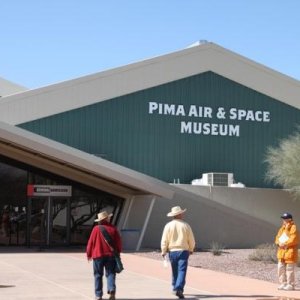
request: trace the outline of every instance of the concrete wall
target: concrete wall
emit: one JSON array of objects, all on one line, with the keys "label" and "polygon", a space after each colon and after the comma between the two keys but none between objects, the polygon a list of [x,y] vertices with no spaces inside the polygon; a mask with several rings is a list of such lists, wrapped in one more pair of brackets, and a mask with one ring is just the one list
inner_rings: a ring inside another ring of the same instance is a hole
[{"label": "concrete wall", "polygon": [[140,195],[131,197],[126,200],[122,215],[119,224],[119,230],[120,230],[123,243],[123,250],[136,250],[137,246],[140,242],[140,238],[145,230],[151,209],[154,196],[152,195]]},{"label": "concrete wall", "polygon": [[211,187],[186,185],[179,185],[180,188],[211,200],[212,201],[246,214],[252,217],[263,220],[276,226],[281,222],[279,217],[283,212],[287,211],[292,213],[295,220],[300,219],[300,202],[295,200],[291,196],[286,190],[274,189],[246,188],[215,187]]},{"label": "concrete wall", "polygon": [[[164,225],[170,220],[166,215],[170,210],[172,206],[180,205],[183,208],[188,208],[184,218],[192,227],[196,238],[197,248],[209,248],[212,242],[218,242],[222,244],[227,248],[251,248],[263,243],[273,243],[275,235],[281,223],[280,215],[285,211],[289,211],[293,214],[296,221],[300,216],[300,206],[297,202],[293,200],[287,192],[282,190],[268,189],[231,188],[223,187],[206,187],[186,185],[172,185],[176,196],[171,200],[162,198],[158,198],[155,203],[142,243],[142,248],[151,248],[159,249],[161,236]],[[150,202],[150,198],[145,198],[141,197],[140,203],[132,208],[129,219],[133,220],[137,217],[145,216],[146,212],[140,210],[149,208]],[[141,219],[138,220],[142,223]]]},{"label": "concrete wall", "polygon": [[129,199],[126,204],[125,210],[128,215],[128,217],[124,216],[121,229],[137,229],[141,230],[144,224],[147,217],[147,213],[152,200],[153,196],[141,195],[139,196],[135,196]]}]

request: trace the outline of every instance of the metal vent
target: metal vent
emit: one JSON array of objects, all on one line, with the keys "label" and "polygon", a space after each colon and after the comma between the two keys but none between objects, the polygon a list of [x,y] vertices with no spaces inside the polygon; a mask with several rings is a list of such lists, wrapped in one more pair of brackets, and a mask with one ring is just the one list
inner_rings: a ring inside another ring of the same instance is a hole
[{"label": "metal vent", "polygon": [[230,186],[233,182],[233,174],[231,173],[207,173],[207,184],[213,186]]}]

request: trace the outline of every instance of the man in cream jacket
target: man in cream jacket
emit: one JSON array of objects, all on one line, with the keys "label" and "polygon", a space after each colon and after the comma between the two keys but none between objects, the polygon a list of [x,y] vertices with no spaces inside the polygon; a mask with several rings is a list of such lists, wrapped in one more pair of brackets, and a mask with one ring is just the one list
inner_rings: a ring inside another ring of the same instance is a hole
[{"label": "man in cream jacket", "polygon": [[171,210],[167,215],[168,217],[172,217],[173,219],[165,225],[162,236],[161,243],[161,253],[164,258],[168,252],[172,270],[172,285],[174,294],[180,299],[184,299],[183,290],[184,292],[185,281],[188,264],[189,255],[192,254],[195,248],[195,241],[193,233],[191,228],[189,224],[183,221],[183,216],[186,210],[187,209],[182,210],[180,206],[174,206]]}]

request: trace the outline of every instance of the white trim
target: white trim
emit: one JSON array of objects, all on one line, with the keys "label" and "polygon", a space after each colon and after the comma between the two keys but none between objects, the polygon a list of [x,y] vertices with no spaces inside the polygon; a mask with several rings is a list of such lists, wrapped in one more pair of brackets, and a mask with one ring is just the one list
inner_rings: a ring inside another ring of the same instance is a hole
[{"label": "white trim", "polygon": [[94,74],[14,95],[2,98],[0,105],[0,119],[11,124],[18,124],[49,116],[96,103],[180,79],[210,71],[214,72],[225,77],[289,105],[300,108],[300,82],[221,47],[211,42],[169,54]]}]

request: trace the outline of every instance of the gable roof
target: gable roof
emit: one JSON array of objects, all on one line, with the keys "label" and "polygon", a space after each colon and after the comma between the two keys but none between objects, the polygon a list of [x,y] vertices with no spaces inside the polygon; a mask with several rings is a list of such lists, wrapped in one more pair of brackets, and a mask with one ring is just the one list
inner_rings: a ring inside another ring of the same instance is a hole
[{"label": "gable roof", "polygon": [[129,195],[146,194],[158,195],[162,197],[171,199],[174,193],[168,184],[159,180],[108,161],[38,135],[17,127],[0,122],[0,154],[7,157],[15,160],[64,177],[124,198]]},{"label": "gable roof", "polygon": [[212,43],[205,43],[179,51],[109,70],[59,83],[3,98],[0,103],[0,120],[13,124],[19,124],[81,107],[149,88],[209,71],[213,72],[299,109],[300,81],[291,78]]}]

